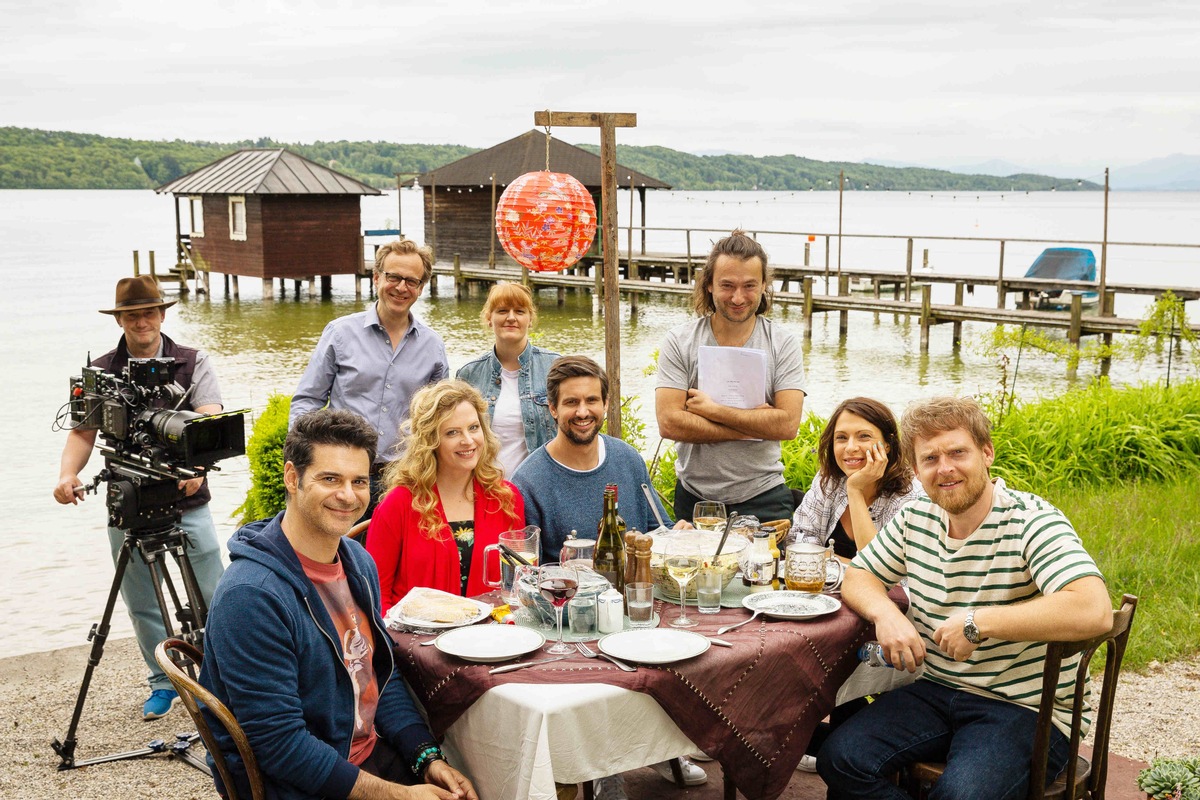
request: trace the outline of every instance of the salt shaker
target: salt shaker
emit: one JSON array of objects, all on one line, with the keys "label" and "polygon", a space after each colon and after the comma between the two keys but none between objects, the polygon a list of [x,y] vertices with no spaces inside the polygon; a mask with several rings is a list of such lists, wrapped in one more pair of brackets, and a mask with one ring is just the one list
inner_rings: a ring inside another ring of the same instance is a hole
[{"label": "salt shaker", "polygon": [[624,626],[624,600],[622,594],[612,587],[597,596],[597,621],[600,634],[614,633],[622,630]]}]

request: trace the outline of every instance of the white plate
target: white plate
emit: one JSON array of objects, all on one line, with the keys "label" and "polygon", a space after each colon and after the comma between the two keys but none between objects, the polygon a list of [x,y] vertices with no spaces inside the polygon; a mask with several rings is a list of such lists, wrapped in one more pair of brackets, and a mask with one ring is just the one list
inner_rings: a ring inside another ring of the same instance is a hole
[{"label": "white plate", "polygon": [[707,638],[696,633],[668,628],[630,630],[609,634],[599,639],[598,646],[601,651],[616,658],[646,664],[668,664],[694,657],[706,651],[711,644]]},{"label": "white plate", "polygon": [[783,590],[750,594],[741,602],[744,607],[753,611],[761,610],[765,615],[788,620],[806,620],[836,612],[841,606],[841,602],[835,598],[824,595],[797,591]]},{"label": "white plate", "polygon": [[434,646],[443,653],[474,662],[487,663],[505,661],[541,648],[545,643],[545,637],[538,631],[514,625],[495,624],[460,628],[441,633],[434,642]]},{"label": "white plate", "polygon": [[385,620],[389,627],[396,628],[407,628],[431,630],[436,629],[449,629],[472,625],[488,617],[493,609],[492,605],[469,598],[465,598],[479,607],[479,611],[474,617],[460,622],[434,622],[405,616],[400,609],[401,603],[397,603],[385,616]]}]

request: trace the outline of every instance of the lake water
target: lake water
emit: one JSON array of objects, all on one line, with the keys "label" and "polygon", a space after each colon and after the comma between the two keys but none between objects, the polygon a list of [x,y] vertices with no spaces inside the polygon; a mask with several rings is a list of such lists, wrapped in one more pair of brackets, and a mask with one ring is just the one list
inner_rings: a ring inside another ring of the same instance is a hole
[{"label": "lake water", "polygon": [[[5,553],[10,575],[0,592],[0,655],[14,655],[81,643],[101,612],[113,571],[104,530],[104,501],[95,495],[76,507],[60,507],[51,498],[65,433],[51,428],[67,394],[69,376],[78,375],[89,352],[97,356],[114,346],[120,329],[97,309],[111,305],[116,279],[131,274],[132,250],[156,250],[164,271],[173,254],[174,216],[171,200],[147,191],[0,191],[0,314],[5,334],[0,345],[0,382],[7,396],[0,406]],[[213,278],[214,299],[186,299],[168,311],[164,331],[183,343],[204,348],[214,357],[227,408],[261,411],[272,392],[291,393],[323,327],[330,319],[360,309],[349,277],[334,278],[332,300],[262,303],[258,280],[242,280],[240,303],[222,297],[220,277]],[[845,341],[838,338],[836,316],[817,317],[805,355],[809,376],[808,409],[825,415],[843,398],[857,394],[877,396],[899,411],[912,399],[938,393],[975,393],[995,390],[1000,373],[997,364],[971,347],[987,326],[965,326],[966,347],[952,352],[949,326],[933,329],[929,356],[919,354],[917,322],[855,313]],[[1020,275],[1044,246],[1102,237],[1102,197],[1099,193],[923,194],[852,192],[845,194],[845,233],[1046,239],[1007,245],[1006,275]],[[651,226],[831,233],[837,231],[837,197],[835,193],[649,192],[648,221]],[[1112,194],[1109,241],[1194,242],[1200,216],[1200,194]],[[664,333],[689,315],[681,300],[642,301],[638,317],[622,316],[623,391],[641,398],[643,419],[653,422],[653,378],[642,374]],[[604,324],[589,297],[571,295],[560,309],[548,292],[542,295],[538,343],[557,351],[603,357]],[[441,299],[422,299],[414,310],[445,337],[453,370],[490,345],[477,320],[482,297],[455,300],[447,284]],[[1109,280],[1200,286],[1196,250],[1111,247]],[[917,239],[916,253],[928,247],[934,270],[995,274],[997,244]],[[245,458],[227,459],[212,479],[213,510],[222,542],[236,530],[231,517],[249,485]],[[904,269],[904,240],[846,239],[842,265]],[[1061,365],[1028,359],[1021,363],[1019,390],[1025,395],[1060,393],[1067,386]],[[398,214],[395,193],[362,201],[363,228],[392,227]],[[804,238],[764,233],[760,238],[776,263],[802,263]],[[415,238],[422,212],[419,192],[403,193],[405,231]],[[684,251],[683,233],[650,231],[648,250]],[[1114,381],[1157,379],[1162,365],[1148,363],[1140,372],[1118,363],[1113,370]],[[800,311],[779,308],[773,317],[801,333]],[[1117,314],[1136,317],[1145,301],[1121,297]],[[704,253],[718,233],[693,233],[693,253]],[[120,606],[114,616],[114,635],[130,634],[128,619]],[[811,263],[823,264],[824,242],[817,236]],[[630,206],[625,194],[617,200],[623,225]],[[95,457],[82,475],[86,482],[102,465]],[[982,291],[968,302],[994,306]]]}]

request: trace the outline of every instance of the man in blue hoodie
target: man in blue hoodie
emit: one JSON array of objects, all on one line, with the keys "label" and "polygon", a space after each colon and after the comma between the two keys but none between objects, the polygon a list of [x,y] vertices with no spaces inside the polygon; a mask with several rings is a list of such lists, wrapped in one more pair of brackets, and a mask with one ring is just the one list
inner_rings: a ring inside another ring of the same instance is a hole
[{"label": "man in blue hoodie", "polygon": [[[233,712],[249,739],[267,786],[267,797],[282,800],[408,798],[479,800],[469,780],[446,762],[395,668],[389,639],[380,616],[379,584],[373,561],[357,543],[343,537],[366,508],[378,432],[354,412],[324,409],[298,418],[284,444],[284,482],[288,497],[287,509],[274,518],[243,526],[229,542],[231,562],[214,595],[208,618],[205,655],[200,680]],[[244,768],[230,737],[217,736],[241,796],[250,796]],[[213,730],[224,730],[210,715]],[[214,770],[218,791],[225,792]]]}]

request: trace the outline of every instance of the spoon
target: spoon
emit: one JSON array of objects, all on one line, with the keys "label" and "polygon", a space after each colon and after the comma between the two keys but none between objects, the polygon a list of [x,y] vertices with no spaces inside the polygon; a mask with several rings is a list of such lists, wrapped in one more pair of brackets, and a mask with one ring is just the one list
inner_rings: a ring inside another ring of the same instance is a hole
[{"label": "spoon", "polygon": [[654,501],[650,489],[646,483],[642,483],[641,487],[648,502],[655,518],[660,528],[665,529],[667,527],[658,509],[658,505]]},{"label": "spoon", "polygon": [[717,636],[722,635],[734,629],[742,626],[752,621],[762,613],[764,609],[759,609],[754,611],[751,617],[741,622],[719,628],[716,632]]}]

